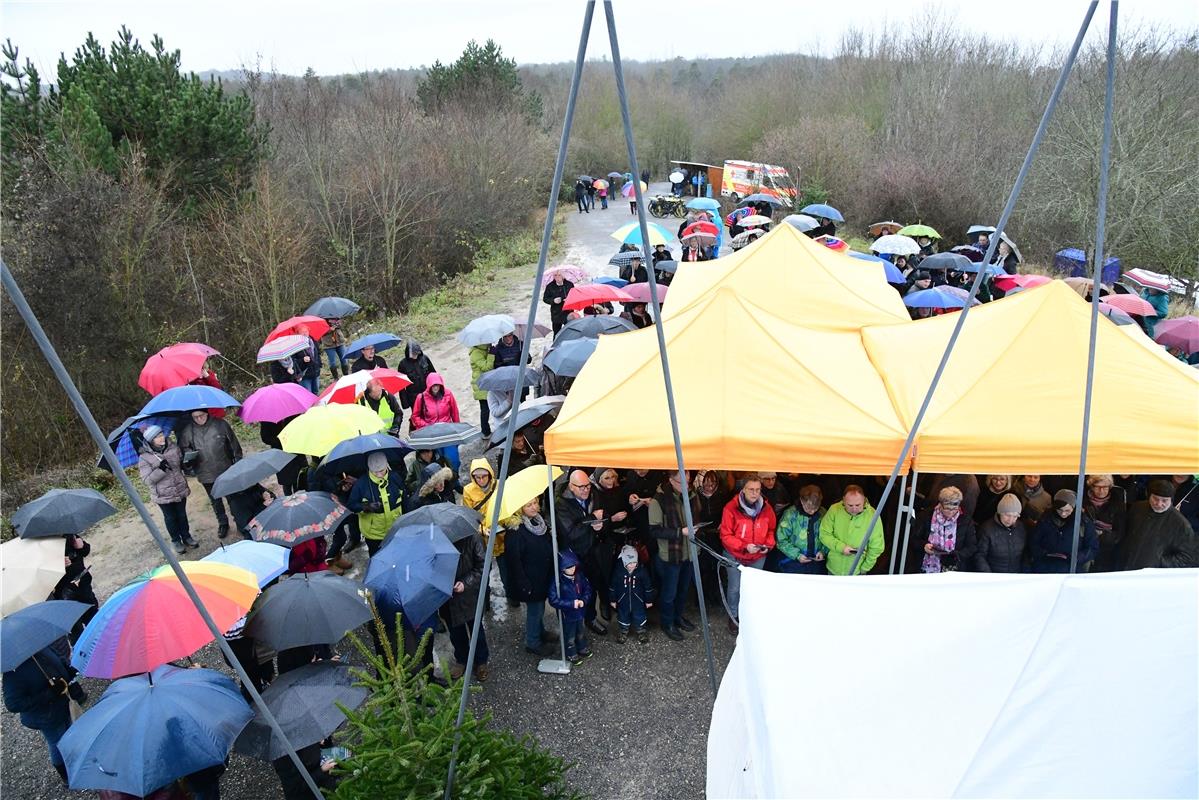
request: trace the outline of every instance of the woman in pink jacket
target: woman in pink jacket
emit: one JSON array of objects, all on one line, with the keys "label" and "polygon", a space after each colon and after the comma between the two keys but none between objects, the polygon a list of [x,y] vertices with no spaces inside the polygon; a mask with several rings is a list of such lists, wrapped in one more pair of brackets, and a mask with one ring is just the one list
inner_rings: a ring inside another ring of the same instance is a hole
[{"label": "woman in pink jacket", "polygon": [[[427,375],[425,391],[417,395],[414,401],[410,418],[410,426],[412,431],[437,423],[457,423],[461,421],[458,405],[453,394],[445,385],[442,376],[437,371]],[[458,447],[444,447],[440,451],[450,463],[456,473],[459,467]]]}]

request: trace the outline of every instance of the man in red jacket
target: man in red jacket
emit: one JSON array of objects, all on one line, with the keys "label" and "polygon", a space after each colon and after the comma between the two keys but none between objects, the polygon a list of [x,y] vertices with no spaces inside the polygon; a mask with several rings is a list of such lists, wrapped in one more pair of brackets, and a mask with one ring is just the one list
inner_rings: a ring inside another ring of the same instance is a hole
[{"label": "man in red jacket", "polygon": [[[720,530],[721,543],[729,557],[736,560],[743,568],[763,569],[768,552],[775,546],[776,517],[772,506],[763,499],[761,479],[755,472],[743,479],[742,490],[724,506]],[[728,569],[728,601],[732,616],[729,622],[729,629],[735,636],[738,631],[740,576],[740,569]]]}]

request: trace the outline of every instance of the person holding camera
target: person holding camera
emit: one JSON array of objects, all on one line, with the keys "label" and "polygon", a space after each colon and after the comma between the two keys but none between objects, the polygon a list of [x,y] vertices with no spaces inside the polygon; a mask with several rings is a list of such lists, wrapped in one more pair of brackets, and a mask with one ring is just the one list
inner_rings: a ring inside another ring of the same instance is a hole
[{"label": "person holding camera", "polygon": [[[22,726],[41,733],[47,744],[51,763],[65,785],[68,779],[64,760],[57,746],[59,741],[71,724],[70,701],[74,701],[81,704],[86,701],[86,693],[74,679],[76,672],[67,662],[66,658],[50,645],[3,674],[3,695],[5,708],[10,712],[19,714]],[[66,641],[58,640],[65,653]]]},{"label": "person holding camera", "polygon": [[198,548],[199,544],[191,535],[186,509],[186,501],[191,491],[187,479],[182,470],[183,455],[178,444],[171,442],[162,428],[156,425],[149,425],[142,432],[143,442],[139,451],[138,471],[140,476],[149,489],[152,501],[159,505],[162,511],[166,528],[177,554],[183,554],[188,547]]},{"label": "person holding camera", "polygon": [[392,471],[385,455],[381,451],[368,454],[367,462],[368,472],[356,481],[350,493],[347,507],[358,515],[360,531],[366,543],[369,555],[373,556],[380,548],[383,540],[394,521],[401,515],[404,485],[402,479]]},{"label": "person holding camera", "polygon": [[184,455],[184,473],[197,478],[208,495],[218,523],[218,539],[225,539],[229,532],[229,523],[224,499],[213,497],[213,484],[230,467],[242,458],[242,449],[234,431],[225,420],[212,417],[205,408],[191,411],[191,423],[183,428],[179,436],[179,442]]}]

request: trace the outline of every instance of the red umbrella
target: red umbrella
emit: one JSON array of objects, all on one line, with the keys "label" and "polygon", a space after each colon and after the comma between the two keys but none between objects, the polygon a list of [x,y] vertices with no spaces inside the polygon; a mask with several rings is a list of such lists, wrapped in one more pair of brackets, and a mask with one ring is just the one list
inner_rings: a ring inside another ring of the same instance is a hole
[{"label": "red umbrella", "polygon": [[604,284],[586,284],[572,288],[562,306],[566,310],[582,309],[592,305],[608,302],[632,302],[632,298],[624,290]]},{"label": "red umbrella", "polygon": [[[635,283],[624,287],[623,290],[631,298],[633,303],[642,303],[646,304],[650,303],[650,284],[646,283]],[[657,294],[658,302],[661,303],[665,300],[667,293],[667,286],[661,285],[657,285]]]},{"label": "red umbrella", "polygon": [[708,236],[714,238],[719,235],[719,229],[714,223],[705,221],[698,221],[686,227],[683,231],[679,238],[682,239],[697,235]]},{"label": "red umbrella", "polygon": [[1031,288],[1051,282],[1051,279],[1045,276],[1033,274],[1022,274],[1020,275],[1005,275],[996,277],[994,280],[996,286],[1006,292],[1011,291],[1014,287]]},{"label": "red umbrella", "polygon": [[292,334],[295,328],[302,325],[307,326],[309,336],[315,340],[318,340],[331,329],[329,323],[320,317],[303,315],[290,318],[278,324],[266,338],[264,342],[269,342],[279,337]]},{"label": "red umbrella", "polygon": [[354,403],[363,393],[371,380],[378,380],[387,392],[395,395],[413,383],[403,374],[391,368],[376,368],[369,370],[354,372],[340,378],[322,391],[318,397],[320,404],[337,403]]},{"label": "red umbrella", "polygon": [[1157,317],[1157,311],[1149,302],[1136,295],[1130,294],[1111,294],[1104,296],[1104,302],[1127,313],[1153,317]]},{"label": "red umbrella", "polygon": [[164,348],[148,358],[139,377],[139,385],[154,397],[168,389],[186,385],[191,381],[199,377],[205,361],[211,356],[219,354],[217,350],[201,343],[179,343]]},{"label": "red umbrella", "polygon": [[1191,316],[1186,316],[1158,322],[1156,326],[1154,340],[1165,347],[1172,347],[1180,349],[1189,354],[1199,351],[1199,317]]}]

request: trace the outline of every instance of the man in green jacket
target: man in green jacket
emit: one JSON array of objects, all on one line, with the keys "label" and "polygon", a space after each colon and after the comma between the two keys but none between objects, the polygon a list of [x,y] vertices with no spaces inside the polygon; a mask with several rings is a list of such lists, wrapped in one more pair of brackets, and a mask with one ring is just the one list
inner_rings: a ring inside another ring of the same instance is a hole
[{"label": "man in green jacket", "polygon": [[478,401],[480,409],[480,427],[484,436],[490,436],[491,431],[489,422],[490,412],[487,398],[488,392],[479,388],[477,382],[482,374],[494,369],[495,357],[490,351],[490,345],[483,344],[470,348],[469,357],[472,373],[472,386],[474,398]]},{"label": "man in green jacket", "polygon": [[[832,505],[820,523],[820,541],[828,550],[828,572],[832,575],[848,575],[859,547],[874,514],[874,510],[867,500],[861,486],[850,484],[844,491],[842,501]],[[867,546],[854,574],[864,574],[870,571],[884,550],[883,528],[880,520],[871,531]]]}]

